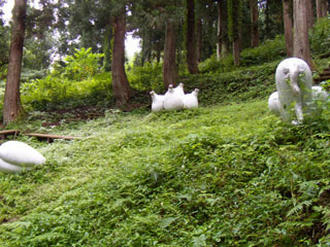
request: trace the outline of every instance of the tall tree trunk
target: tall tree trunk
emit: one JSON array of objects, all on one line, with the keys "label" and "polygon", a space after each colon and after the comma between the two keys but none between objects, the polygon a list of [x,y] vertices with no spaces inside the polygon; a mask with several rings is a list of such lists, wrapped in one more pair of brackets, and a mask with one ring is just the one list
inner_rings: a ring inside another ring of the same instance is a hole
[{"label": "tall tree trunk", "polygon": [[188,69],[191,74],[195,74],[198,73],[198,66],[196,53],[197,51],[196,41],[195,22],[195,5],[194,0],[186,0],[187,10],[187,28],[186,37],[187,61]]},{"label": "tall tree trunk", "polygon": [[176,82],[177,77],[176,58],[176,34],[175,29],[174,22],[172,19],[168,19],[166,24],[165,43],[164,54],[163,75],[164,85],[167,89],[169,84],[175,84]]},{"label": "tall tree trunk", "polygon": [[217,31],[217,51],[217,60],[220,60],[221,55],[222,43],[222,25],[223,27],[222,20],[222,15],[221,11],[222,9],[221,2],[223,1],[219,0],[218,0],[217,4],[218,14]]},{"label": "tall tree trunk", "polygon": [[116,105],[122,109],[126,109],[130,95],[130,89],[126,74],[124,65],[125,63],[125,44],[126,22],[126,14],[124,10],[120,14],[114,18],[114,41],[113,48],[112,71],[112,82],[113,94],[116,101]]},{"label": "tall tree trunk", "polygon": [[310,53],[310,48],[308,36],[308,21],[307,12],[308,12],[307,8],[308,6],[307,1],[310,1],[308,0],[293,0],[293,4],[294,34],[294,56],[298,57],[306,61],[312,69],[313,66]]},{"label": "tall tree trunk", "polygon": [[221,33],[222,44],[221,53],[221,57],[226,57],[224,56],[228,55],[230,48],[230,43],[228,37],[228,17],[227,4],[227,0],[221,0],[221,26],[222,24]]},{"label": "tall tree trunk", "polygon": [[293,55],[293,32],[292,28],[293,24],[292,17],[292,9],[291,0],[284,0],[282,1],[283,5],[283,9],[284,29],[286,46],[286,52],[288,57],[292,57]]},{"label": "tall tree trunk", "polygon": [[233,50],[234,64],[237,66],[241,65],[240,64],[240,39],[235,39],[233,42]]},{"label": "tall tree trunk", "polygon": [[241,36],[242,16],[242,1],[240,0],[228,0],[227,4],[228,14],[228,33],[233,46],[233,50],[234,64],[239,67],[240,61],[240,44]]},{"label": "tall tree trunk", "polygon": [[327,16],[328,4],[328,0],[316,0],[316,9],[317,19],[319,19],[323,17]]},{"label": "tall tree trunk", "polygon": [[112,46],[111,48],[112,34],[112,28],[111,21],[106,27],[105,33],[104,36],[104,45],[103,50],[104,54],[103,63],[103,67],[106,72],[111,71],[111,55]]},{"label": "tall tree trunk", "polygon": [[218,30],[217,35],[218,39],[217,48],[217,58],[218,60],[222,57],[226,56],[228,54],[229,48],[228,35],[228,31],[227,27],[228,23],[227,18],[228,18],[227,9],[227,5],[226,0],[218,0]]},{"label": "tall tree trunk", "polygon": [[201,61],[202,49],[202,32],[203,30],[202,21],[200,17],[197,22],[196,36],[197,44],[196,59],[198,63]]},{"label": "tall tree trunk", "polygon": [[13,11],[13,23],[11,41],[8,67],[7,80],[4,98],[3,115],[3,121],[4,125],[5,125],[15,120],[21,115],[22,109],[20,98],[20,84],[21,66],[23,53],[24,37],[25,30],[26,6],[26,0],[15,0],[15,3]]},{"label": "tall tree trunk", "polygon": [[306,15],[307,13],[307,21],[308,29],[311,29],[313,26],[315,21],[313,7],[312,0],[308,0],[306,1],[307,7],[306,5],[307,10]]},{"label": "tall tree trunk", "polygon": [[250,8],[251,26],[251,47],[257,47],[259,44],[259,40],[258,21],[259,16],[258,5],[258,0],[250,0],[249,2]]}]

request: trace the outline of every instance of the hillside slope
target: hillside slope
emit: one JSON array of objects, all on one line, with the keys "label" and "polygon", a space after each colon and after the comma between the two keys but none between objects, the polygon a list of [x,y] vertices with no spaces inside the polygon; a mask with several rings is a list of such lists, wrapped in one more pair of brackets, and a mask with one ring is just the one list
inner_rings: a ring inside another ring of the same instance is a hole
[{"label": "hillside slope", "polygon": [[73,142],[59,141],[51,144],[39,143],[31,139],[21,138],[35,146],[46,156],[47,162],[45,166],[19,175],[0,174],[0,246],[196,246],[324,246],[329,240],[326,233],[329,229],[329,175],[330,167],[329,130],[328,126],[329,112],[325,112],[321,120],[308,126],[285,126],[268,112],[266,100],[259,100],[174,112],[164,112],[155,114],[108,112],[105,117],[59,129],[60,133],[84,137]]}]

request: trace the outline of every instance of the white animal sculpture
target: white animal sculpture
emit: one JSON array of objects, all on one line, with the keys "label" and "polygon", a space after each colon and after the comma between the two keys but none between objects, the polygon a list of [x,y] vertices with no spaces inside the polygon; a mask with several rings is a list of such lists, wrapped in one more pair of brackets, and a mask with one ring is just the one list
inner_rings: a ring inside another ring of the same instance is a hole
[{"label": "white animal sculpture", "polygon": [[[325,102],[327,102],[328,98],[328,94],[327,91],[320,86],[312,86],[312,105],[314,105],[316,101]],[[279,96],[277,90],[270,95],[270,96],[268,100],[268,106],[270,111],[276,115],[280,115],[280,109]],[[318,111],[317,111],[316,114],[320,112]]]},{"label": "white animal sculpture", "polygon": [[152,103],[151,108],[152,112],[156,112],[160,111],[164,109],[164,95],[159,95],[157,94],[153,91],[151,91],[150,94],[152,99]]},{"label": "white animal sculpture", "polygon": [[44,164],[46,160],[44,156],[32,147],[25,143],[17,141],[7,141],[0,146],[0,159],[13,165],[24,167],[32,167],[36,165],[40,165]]},{"label": "white animal sculpture", "polygon": [[188,94],[185,94],[183,97],[184,108],[188,109],[193,108],[197,108],[198,106],[198,95],[199,89],[196,88],[195,90]]},{"label": "white animal sculpture", "polygon": [[164,109],[167,110],[176,110],[183,109],[184,106],[183,101],[183,96],[179,94],[181,93],[176,93],[174,89],[172,84],[170,84],[166,93],[164,97]]},{"label": "white animal sculpture", "polygon": [[290,121],[295,124],[303,122],[305,114],[309,114],[311,110],[309,106],[311,105],[312,101],[312,74],[310,69],[307,63],[303,60],[298,58],[292,57],[284,60],[278,65],[275,76],[276,82],[276,87],[278,92],[280,115],[284,121]]},{"label": "white animal sculpture", "polygon": [[270,111],[276,115],[280,116],[280,107],[279,103],[278,92],[276,91],[274,92],[270,95],[270,96],[268,100],[268,106]]},{"label": "white animal sculpture", "polygon": [[8,173],[16,173],[22,171],[23,169],[22,167],[11,164],[1,159],[0,160],[0,171]]},{"label": "white animal sculpture", "polygon": [[179,83],[179,85],[178,86],[174,88],[174,92],[181,96],[185,95],[184,94],[184,84],[183,83]]},{"label": "white animal sculpture", "polygon": [[312,89],[312,95],[313,101],[319,101],[326,102],[328,99],[328,94],[326,90],[321,86],[313,86]]}]

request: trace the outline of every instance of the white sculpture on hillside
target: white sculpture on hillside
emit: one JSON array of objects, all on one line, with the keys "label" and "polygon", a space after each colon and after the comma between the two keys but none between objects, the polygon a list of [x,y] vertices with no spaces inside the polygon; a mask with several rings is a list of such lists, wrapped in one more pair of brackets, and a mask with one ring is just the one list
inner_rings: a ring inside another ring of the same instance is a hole
[{"label": "white sculpture on hillside", "polygon": [[198,106],[198,95],[199,89],[196,88],[195,90],[188,94],[185,94],[183,97],[184,108],[188,109],[193,108],[197,108]]},{"label": "white sculpture on hillside", "polygon": [[301,59],[293,57],[294,58],[288,58],[282,61],[277,67],[275,76],[277,92],[278,92],[278,98],[280,115],[284,121],[292,122],[294,124],[302,123],[304,119],[304,115],[310,114],[312,101],[312,74],[310,69],[307,63]]},{"label": "white sculpture on hillside", "polygon": [[154,112],[156,112],[160,111],[164,109],[164,95],[159,95],[157,94],[153,91],[150,92],[150,93],[152,100],[151,110]]},{"label": "white sculpture on hillside", "polygon": [[9,172],[9,173],[16,172],[23,170],[23,168],[29,169],[35,166],[44,164],[46,160],[44,156],[35,149],[27,144],[19,141],[7,141],[0,146],[0,171]]},{"label": "white sculpture on hillside", "polygon": [[[315,112],[311,113],[314,115],[312,116],[319,114],[321,109],[318,108],[317,102],[324,103],[326,103],[328,100],[328,95],[327,91],[320,86],[312,86],[312,102],[311,107]],[[280,111],[280,106],[278,93],[279,92],[275,91],[270,96],[268,100],[268,106],[271,112],[275,114],[276,115],[280,116],[281,112]]]},{"label": "white sculpture on hillside", "polygon": [[187,109],[192,108],[197,108],[198,106],[198,95],[199,89],[196,88],[192,93],[186,94],[184,92],[184,84],[182,83],[178,83],[180,84],[176,87],[174,89],[172,84],[170,84],[167,91],[165,95],[161,95],[157,94],[153,91],[150,92],[151,98],[152,99],[151,110],[154,112],[160,111],[164,109],[167,110],[177,110],[185,108]]},{"label": "white sculpture on hillside", "polygon": [[174,89],[172,84],[170,84],[168,88],[168,90],[165,94],[164,101],[164,109],[167,110],[176,110],[183,109],[183,101],[181,92],[177,92],[179,91]]}]

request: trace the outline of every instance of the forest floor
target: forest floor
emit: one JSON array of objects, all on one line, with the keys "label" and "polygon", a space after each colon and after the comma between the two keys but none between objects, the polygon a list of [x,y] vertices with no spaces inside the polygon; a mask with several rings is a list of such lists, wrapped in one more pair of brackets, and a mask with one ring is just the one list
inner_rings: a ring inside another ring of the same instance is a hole
[{"label": "forest floor", "polygon": [[16,175],[0,174],[0,246],[216,246],[323,246],[327,241],[329,199],[329,111],[324,111],[321,119],[309,125],[295,126],[285,125],[268,111],[266,98],[243,102],[209,106],[196,109],[170,112],[151,113],[145,109],[128,112],[109,110],[100,113],[98,109],[81,108],[72,112],[60,112],[61,116],[68,119],[52,126],[43,124],[48,119],[43,112],[31,116],[31,123],[17,126],[42,131],[51,129],[54,134],[77,136],[82,138],[73,141],[57,140],[50,144],[21,135],[17,139],[26,142],[40,151],[48,159],[45,165]]}]

